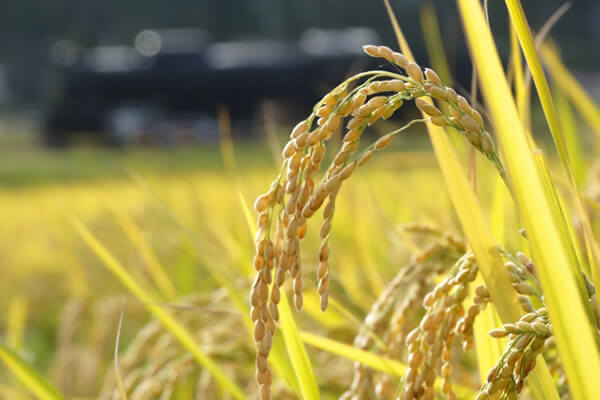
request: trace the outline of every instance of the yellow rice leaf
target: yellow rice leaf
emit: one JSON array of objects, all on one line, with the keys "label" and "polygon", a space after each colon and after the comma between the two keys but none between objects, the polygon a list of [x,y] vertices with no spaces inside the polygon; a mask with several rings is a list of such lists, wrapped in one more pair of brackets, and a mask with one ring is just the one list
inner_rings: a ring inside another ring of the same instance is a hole
[{"label": "yellow rice leaf", "polygon": [[[250,317],[250,310],[247,302],[238,292],[232,284],[233,281],[226,275],[220,265],[215,262],[215,258],[206,256],[199,246],[195,245],[191,237],[187,236],[186,241],[191,251],[202,263],[216,282],[227,291],[229,297],[233,304],[240,312],[243,323],[248,331],[249,336],[253,341],[254,329],[253,323]],[[273,368],[274,372],[283,379],[286,384],[300,396],[300,386],[291,363],[288,357],[284,342],[280,335],[275,335],[270,353],[269,362]],[[188,235],[190,231],[185,231]],[[249,260],[247,263],[252,264]]]},{"label": "yellow rice leaf", "polygon": [[506,225],[506,219],[505,210],[507,201],[509,198],[509,194],[503,180],[498,175],[494,187],[494,191],[490,222],[494,238],[502,245],[505,245]]},{"label": "yellow rice leaf", "polygon": [[165,299],[172,300],[177,299],[177,291],[174,286],[145,237],[142,231],[128,214],[122,210],[115,204],[111,204],[109,208],[117,222],[137,249],[144,262],[149,274],[157,287]]},{"label": "yellow rice leaf", "polygon": [[[575,277],[572,272],[572,259],[569,248],[571,239],[565,236],[560,228],[562,216],[554,212],[553,201],[534,159],[501,66],[492,36],[486,23],[481,6],[477,0],[459,0],[458,2],[473,58],[481,74],[481,84],[496,126],[499,138],[505,153],[506,166],[511,178],[516,202],[526,229],[544,293],[558,347],[574,399],[592,399],[600,392],[600,381],[588,377],[600,375],[600,360],[594,339],[593,329],[587,318],[585,307],[579,294]],[[552,381],[536,389],[553,390]]]},{"label": "yellow rice leaf", "polygon": [[[479,268],[486,283],[492,299],[503,322],[513,322],[518,320],[520,315],[520,307],[505,270],[495,242],[492,236],[480,205],[472,190],[467,178],[457,157],[443,129],[429,122],[427,126],[432,144],[451,199],[462,226],[463,230],[477,260]],[[530,381],[537,399],[558,399],[558,395],[554,387],[551,375],[545,363],[540,363],[532,372]],[[402,51],[410,59],[414,59],[409,47],[395,18],[388,0],[384,0]],[[485,76],[485,71],[477,66],[480,73]]]},{"label": "yellow rice leaf", "polygon": [[530,85],[525,84],[523,65],[520,46],[519,47],[518,39],[513,26],[511,24],[510,29],[511,64],[512,65],[513,81],[517,106],[519,114],[524,125],[529,130],[531,126],[530,103]]},{"label": "yellow rice leaf", "polygon": [[[383,279],[379,272],[377,264],[372,254],[372,249],[373,249],[371,237],[365,229],[354,229],[354,233],[356,238],[355,243],[359,258],[359,263],[346,264],[349,266],[351,265],[356,268],[360,266],[363,273],[369,285],[374,297],[378,297],[380,293],[384,290],[384,284]],[[365,227],[369,222],[361,219],[366,219],[363,214],[357,213],[355,222],[360,226],[364,224]],[[364,292],[365,288],[361,284],[361,288],[363,293],[361,297],[364,296]]]},{"label": "yellow rice leaf", "polygon": [[[298,375],[294,373],[295,369],[291,362],[290,358],[285,356],[289,349],[280,334],[273,337],[273,343],[270,355],[270,361],[276,373],[283,378],[288,385],[295,390],[298,395],[301,395],[302,391]],[[247,227],[252,238],[256,235],[257,228],[255,222],[251,217],[251,213],[241,189],[237,187],[238,197],[243,209],[246,219]],[[237,300],[236,303],[245,316],[250,327],[250,336],[253,337],[253,326],[251,320],[248,316],[250,312],[248,306],[242,303],[241,300]],[[250,260],[247,265],[251,265]]]},{"label": "yellow rice leaf", "polygon": [[561,61],[554,49],[548,45],[543,45],[540,49],[540,54],[553,79],[556,83],[567,95],[573,103],[578,111],[583,117],[596,134],[598,140],[600,138],[600,110],[593,100],[586,92],[581,85],[573,76]]},{"label": "yellow rice leaf", "polygon": [[305,343],[333,354],[339,355],[352,360],[357,361],[366,366],[385,373],[399,377],[403,377],[407,367],[400,362],[393,359],[382,357],[373,352],[361,350],[350,345],[331,339],[303,331],[299,333],[301,338]]},{"label": "yellow rice leaf", "polygon": [[[420,10],[420,15],[421,23],[426,49],[432,67],[437,73],[444,84],[451,86],[453,82],[445,51],[444,52],[443,42],[435,9],[431,1],[423,1]],[[467,144],[460,134],[453,128],[448,127],[447,132],[454,147],[461,153],[467,148]],[[447,103],[443,102],[439,104],[445,113],[449,113],[449,107]]]},{"label": "yellow rice leaf", "polygon": [[[520,0],[505,0],[508,9],[511,21],[518,38],[533,78],[545,116],[562,163],[568,177],[571,193],[578,217],[581,223],[585,247],[587,254],[587,262],[580,266],[590,271],[596,287],[600,287],[600,249],[594,237],[589,219],[585,210],[573,169],[565,138],[562,132],[548,83],[537,54],[535,46]],[[565,250],[573,252],[573,246],[568,246]]]},{"label": "yellow rice leaf", "polygon": [[452,85],[452,78],[446,55],[444,49],[438,21],[435,9],[431,1],[423,1],[420,10],[421,23],[428,55],[432,66],[443,82],[447,85]]},{"label": "yellow rice leaf", "polygon": [[303,310],[312,318],[318,322],[319,324],[328,329],[338,329],[348,325],[349,321],[336,310],[332,307],[328,308],[326,312],[322,312],[320,305],[320,297],[313,291],[306,291],[303,293],[304,301]]},{"label": "yellow rice leaf", "polygon": [[280,316],[279,326],[282,332],[287,352],[297,376],[300,386],[302,398],[320,400],[320,395],[318,387],[307,352],[301,339],[300,334],[295,323],[291,309],[285,293],[282,293],[279,306]]},{"label": "yellow rice leaf", "polygon": [[[360,363],[370,368],[401,378],[403,377],[407,368],[404,364],[392,359],[380,356],[372,352],[361,350],[349,345],[324,337],[303,331],[299,333],[301,338],[305,343],[333,354],[335,354]],[[476,394],[472,389],[465,386],[453,383],[453,389],[458,396],[463,399],[473,399]],[[439,390],[441,386],[439,378],[435,383],[435,387]]]},{"label": "yellow rice leaf", "polygon": [[244,213],[249,230],[252,238],[256,235],[257,230],[256,223],[253,218],[249,207],[245,197],[240,188],[238,186],[237,190],[239,201]]},{"label": "yellow rice leaf", "polygon": [[[485,382],[488,373],[501,357],[507,340],[503,338],[498,340],[490,340],[488,332],[501,326],[501,321],[492,302],[485,308],[475,320],[474,325],[474,335],[475,349],[481,383]],[[505,228],[505,207],[507,196],[507,191],[502,180],[498,175],[494,189],[494,199],[492,204],[491,227],[495,237],[504,246]],[[475,282],[476,287],[484,283],[482,277],[478,276]]]},{"label": "yellow rice leaf", "polygon": [[554,84],[553,89],[559,119],[565,136],[567,148],[570,155],[576,180],[578,185],[582,184],[586,174],[586,165],[582,145],[578,136],[579,131],[578,131],[576,122],[574,118],[571,106],[565,93],[558,85]]},{"label": "yellow rice leaf", "polygon": [[[497,363],[503,353],[507,340],[504,338],[491,340],[488,334],[492,329],[499,328],[502,324],[493,304],[489,304],[480,314],[476,319],[474,323],[474,335],[475,349],[479,374],[481,383],[484,383],[489,372]],[[482,277],[478,277],[474,284],[478,285],[483,283]]]},{"label": "yellow rice leaf", "polygon": [[7,328],[6,337],[7,345],[15,351],[20,351],[23,343],[23,338],[28,310],[28,303],[26,297],[19,295],[11,299],[8,306]]}]

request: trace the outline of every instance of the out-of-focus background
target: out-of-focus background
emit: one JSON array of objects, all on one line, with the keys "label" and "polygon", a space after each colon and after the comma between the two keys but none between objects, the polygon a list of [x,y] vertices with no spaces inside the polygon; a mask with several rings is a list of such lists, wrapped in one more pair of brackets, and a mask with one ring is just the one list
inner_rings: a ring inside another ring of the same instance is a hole
[{"label": "out-of-focus background", "polygon": [[[1,135],[29,139],[40,145],[63,147],[82,141],[121,146],[148,144],[159,147],[215,142],[218,108],[226,110],[233,121],[235,133],[244,138],[256,138],[262,134],[264,117],[275,116],[278,123],[289,124],[305,114],[319,97],[348,73],[379,65],[361,56],[361,46],[367,43],[394,44],[393,34],[382,4],[355,0],[342,2],[332,1],[281,2],[274,0],[244,1],[180,1],[173,3],[158,1],[59,1],[50,5],[42,1],[27,0],[0,4],[0,91]],[[422,65],[429,64],[423,40],[421,10],[430,3],[435,8],[450,70],[462,87],[468,87],[470,68],[457,11],[451,1],[413,1],[394,3],[404,28]],[[600,5],[592,0],[575,1],[568,13],[553,29],[565,61],[591,85],[597,85],[595,74],[600,66],[595,40],[583,40],[600,36]],[[502,51],[506,54],[508,47],[507,21],[502,2],[489,2],[490,21]],[[532,26],[539,28],[563,2],[538,0],[524,3]]]},{"label": "out-of-focus background", "polygon": [[[173,1],[155,0],[5,0],[0,2],[0,323],[0,337],[68,398],[112,398],[115,386],[111,366],[123,295],[128,298],[122,332],[123,374],[130,379],[132,398],[141,398],[156,385],[177,387],[175,399],[224,399],[209,374],[189,366],[189,354],[153,323],[142,302],[135,299],[83,240],[82,223],[143,288],[181,322],[193,327],[202,349],[249,393],[254,393],[254,345],[242,318],[251,279],[253,199],[267,189],[280,164],[281,148],[292,126],[311,112],[313,104],[347,76],[369,68],[392,68],[361,53],[364,44],[385,44],[396,49],[394,36],[383,2],[358,0],[183,0]],[[337,204],[331,262],[331,309],[321,314],[312,278],[316,267],[317,225],[310,225],[307,237],[305,313],[298,317],[302,328],[350,344],[362,320],[381,291],[413,251],[396,226],[414,221],[429,222],[455,232],[457,225],[425,133],[416,129],[378,157],[378,171],[368,170],[342,191]],[[465,95],[470,90],[471,65],[454,1],[394,0],[390,1],[421,66],[432,65],[431,49],[440,44],[455,88]],[[600,1],[577,0],[550,32],[566,65],[596,100],[600,99]],[[324,398],[336,398],[350,383],[352,362],[310,349]],[[489,1],[489,20],[502,55],[509,54],[509,31],[504,1]],[[563,1],[529,0],[523,2],[531,26],[538,31]],[[0,399],[28,399],[27,391],[7,370],[0,368]],[[161,365],[184,369],[186,381],[175,386],[172,376],[156,375]],[[276,377],[275,398],[295,398],[292,389]],[[533,100],[533,123],[547,136],[546,130]],[[387,127],[416,110],[409,104]],[[492,188],[481,184],[480,196],[489,201]],[[385,132],[384,128],[374,127],[369,134]],[[490,166],[480,159],[483,171]]]}]

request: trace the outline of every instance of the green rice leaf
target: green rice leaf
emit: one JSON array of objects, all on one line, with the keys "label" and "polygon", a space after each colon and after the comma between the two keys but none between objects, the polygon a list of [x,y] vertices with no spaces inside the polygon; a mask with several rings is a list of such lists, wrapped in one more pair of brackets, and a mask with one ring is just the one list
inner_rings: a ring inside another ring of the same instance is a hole
[{"label": "green rice leaf", "polygon": [[34,395],[43,400],[63,400],[64,398],[57,389],[38,372],[15,352],[8,347],[2,342],[0,342],[0,358],[6,366],[20,381],[25,387],[31,391]]},{"label": "green rice leaf", "polygon": [[596,135],[597,140],[600,138],[600,110],[597,105],[586,92],[578,81],[573,76],[561,61],[556,51],[550,45],[543,45],[540,50],[540,54],[546,67],[547,67],[555,83],[564,91],[575,106],[577,110],[587,122]]},{"label": "green rice leaf", "polygon": [[579,186],[582,184],[586,174],[585,157],[584,157],[582,145],[578,136],[578,130],[571,106],[567,97],[563,90],[557,85],[553,85],[553,91],[556,102],[557,111],[562,128],[565,136],[568,153],[570,154],[576,181]]}]

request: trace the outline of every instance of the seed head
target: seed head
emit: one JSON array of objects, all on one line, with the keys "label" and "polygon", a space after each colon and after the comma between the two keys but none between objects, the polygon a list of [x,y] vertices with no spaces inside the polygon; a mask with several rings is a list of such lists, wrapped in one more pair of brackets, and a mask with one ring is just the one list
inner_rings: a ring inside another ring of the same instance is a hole
[{"label": "seed head", "polygon": [[466,130],[474,132],[478,132],[482,129],[481,128],[473,118],[469,115],[465,115],[461,117],[460,121],[462,125]]},{"label": "seed head", "polygon": [[436,107],[432,104],[420,98],[419,98],[414,101],[419,109],[428,115],[433,117],[437,117],[441,115],[441,111]]},{"label": "seed head", "polygon": [[438,86],[443,86],[443,85],[440,78],[435,71],[432,70],[428,68],[426,68],[425,71],[425,75],[427,79],[428,80],[434,84]]},{"label": "seed head", "polygon": [[365,53],[372,57],[379,57],[381,56],[378,47],[373,45],[367,45],[363,46],[363,51],[364,49]]},{"label": "seed head", "polygon": [[457,93],[451,88],[447,88],[446,91],[446,95],[448,102],[456,104],[458,100],[457,97]]},{"label": "seed head", "polygon": [[290,136],[291,139],[295,138],[301,134],[307,131],[307,122],[308,121],[304,120],[300,122],[299,122],[293,129]]},{"label": "seed head", "polygon": [[419,65],[413,62],[410,62],[406,67],[406,71],[410,78],[419,83],[421,83],[422,82],[424,78],[423,73]]},{"label": "seed head", "polygon": [[490,154],[490,155],[495,153],[493,140],[492,139],[489,133],[485,131],[481,133],[481,146],[482,152],[486,154]]},{"label": "seed head", "polygon": [[409,61],[403,54],[396,52],[394,52],[393,55],[393,62],[397,65],[403,68],[406,68],[409,63]]},{"label": "seed head", "polygon": [[394,135],[390,134],[387,134],[376,141],[375,146],[374,145],[375,150],[381,150],[388,146],[391,142],[393,139]]}]

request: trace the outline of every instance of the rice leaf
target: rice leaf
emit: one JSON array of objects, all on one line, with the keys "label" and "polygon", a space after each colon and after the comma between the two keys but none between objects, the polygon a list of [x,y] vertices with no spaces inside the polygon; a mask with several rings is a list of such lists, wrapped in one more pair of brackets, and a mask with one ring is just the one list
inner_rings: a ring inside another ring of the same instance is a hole
[{"label": "rice leaf", "polygon": [[[320,306],[320,301],[318,295],[311,291],[303,293],[304,300],[303,309],[307,314],[325,328],[330,329],[338,329],[349,325],[349,321],[333,307],[328,308],[326,313],[323,312]],[[330,299],[330,305],[331,303],[331,297]]]},{"label": "rice leaf", "polygon": [[[224,273],[221,267],[216,264],[213,258],[205,256],[198,246],[194,245],[191,238],[187,237],[187,241],[192,251],[201,262],[218,284],[226,290],[229,297],[240,313],[243,323],[248,331],[249,337],[253,338],[254,327],[251,319],[249,306],[245,300],[234,287],[231,280]],[[300,386],[292,365],[288,357],[285,345],[280,335],[274,335],[272,347],[270,354],[269,362],[273,367],[275,373],[284,379],[288,386],[300,396]]]},{"label": "rice leaf", "polygon": [[20,295],[12,298],[11,299],[8,305],[6,341],[8,346],[15,351],[20,351],[23,343],[23,339],[28,311],[28,302],[26,297]]},{"label": "rice leaf", "polygon": [[[299,333],[302,341],[312,346],[328,352],[360,363],[368,367],[400,378],[404,377],[405,372],[407,368],[404,364],[395,360],[383,357],[371,352],[361,350],[349,345],[324,337],[303,331]],[[453,382],[453,389],[460,398],[469,399],[475,398],[476,392],[465,386]],[[439,391],[440,388],[440,380],[438,379],[435,386]]]},{"label": "rice leaf", "polygon": [[[383,291],[385,286],[384,281],[380,274],[373,256],[373,243],[366,230],[358,229],[354,229],[356,248],[360,261],[361,269],[374,297],[377,297]],[[356,217],[358,225],[368,224],[368,221],[361,221],[360,219],[365,217],[359,214]],[[359,297],[364,297],[364,287],[362,287],[361,293],[357,293]],[[348,264],[352,266],[357,264]]]},{"label": "rice leaf", "polygon": [[[493,304],[489,304],[480,314],[474,323],[474,334],[475,350],[480,378],[481,383],[485,382],[488,373],[500,358],[502,354],[507,341],[505,338],[497,340],[491,340],[488,334],[491,330],[501,326],[501,322],[499,317]],[[507,191],[503,181],[500,177],[497,177],[494,189],[494,199],[492,204],[491,227],[495,237],[504,246],[505,228],[505,208],[507,197]],[[483,279],[479,276],[473,284],[476,286],[483,284]]]},{"label": "rice leaf", "polygon": [[515,93],[517,108],[523,124],[526,128],[530,129],[531,125],[530,100],[530,85],[525,85],[524,75],[522,55],[517,36],[513,26],[511,24],[510,29],[510,41],[511,55],[512,77]]},{"label": "rice leaf", "polygon": [[129,239],[135,246],[144,262],[149,274],[164,298],[168,300],[173,300],[177,298],[177,291],[148,242],[140,228],[136,225],[135,221],[115,204],[112,204],[109,208],[116,221],[123,230]]},{"label": "rice leaf", "polygon": [[423,1],[420,10],[421,27],[423,31],[425,44],[430,61],[432,66],[443,82],[447,85],[452,86],[452,78],[445,51],[443,45],[442,37],[435,9],[431,1]]},{"label": "rice leaf", "polygon": [[247,224],[249,230],[252,238],[253,238],[256,233],[257,229],[256,224],[253,218],[249,207],[245,197],[240,188],[238,186],[237,190],[238,196]]},{"label": "rice leaf", "polygon": [[403,377],[407,367],[400,362],[393,359],[382,357],[373,352],[361,350],[350,345],[331,339],[303,331],[299,333],[302,341],[312,346],[328,352],[334,354],[341,356],[354,361],[357,361],[366,366],[385,373],[399,377]]},{"label": "rice leaf", "polygon": [[[505,153],[506,164],[512,183],[516,202],[526,229],[544,293],[558,347],[574,398],[579,399],[592,399],[600,390],[600,382],[586,377],[600,375],[600,362],[591,325],[587,319],[585,307],[579,294],[575,277],[572,272],[572,258],[569,253],[570,238],[565,236],[560,228],[562,216],[557,214],[553,208],[551,195],[546,186],[553,183],[543,181],[529,145],[501,66],[495,46],[478,0],[459,0],[458,4],[472,54],[481,76],[482,89],[495,123],[499,138]],[[538,389],[553,390],[551,379],[546,385],[539,385]]]},{"label": "rice leaf", "polygon": [[[428,57],[431,63],[432,68],[437,72],[441,80],[447,85],[452,86],[453,81],[443,43],[438,20],[435,9],[431,1],[425,1],[420,8],[420,16],[425,45]],[[460,152],[466,149],[467,145],[459,133],[455,129],[448,127],[447,131],[454,147]],[[441,106],[445,113],[449,113],[449,105],[442,102]]]},{"label": "rice leaf", "polygon": [[120,368],[119,357],[119,349],[120,337],[124,315],[126,299],[124,297],[117,330],[115,342],[114,355],[114,371],[117,384],[120,395],[122,400],[127,400],[127,396],[122,377],[122,373]]},{"label": "rice leaf", "polygon": [[567,148],[571,158],[576,181],[579,186],[583,183],[586,173],[585,157],[584,157],[582,145],[578,136],[578,130],[576,122],[574,118],[571,105],[565,93],[558,85],[554,84],[553,89],[559,119],[565,136]]},{"label": "rice leaf", "polygon": [[[520,308],[508,276],[504,268],[495,242],[492,236],[479,203],[474,194],[462,167],[443,129],[428,122],[427,126],[432,144],[449,194],[468,242],[474,253],[479,267],[492,299],[503,322],[507,323],[519,320]],[[559,399],[549,371],[545,363],[539,363],[532,373],[530,380],[533,384],[534,395],[540,400],[545,399]],[[414,59],[408,45],[396,20],[388,0],[384,0],[402,51],[410,59]],[[484,70],[477,68],[484,75]]]},{"label": "rice leaf", "polygon": [[577,110],[587,122],[592,129],[598,139],[600,139],[600,109],[598,106],[586,92],[579,82],[573,76],[561,61],[556,51],[550,45],[542,45],[540,49],[540,54],[546,67],[547,67],[555,83],[564,91],[575,106]]},{"label": "rice leaf", "polygon": [[15,352],[4,344],[3,342],[0,342],[0,358],[11,372],[19,379],[22,384],[36,396],[43,400],[60,400],[64,399],[60,392],[38,372]]},{"label": "rice leaf", "polygon": [[[596,287],[600,287],[600,249],[594,237],[590,222],[584,207],[571,161],[565,138],[562,132],[547,80],[538,57],[533,39],[521,5],[520,0],[505,0],[508,9],[511,21],[518,38],[533,78],[545,116],[562,163],[569,179],[570,189],[577,214],[581,222],[588,263]],[[567,251],[573,247],[568,246]],[[587,264],[581,267],[587,268]]]},{"label": "rice leaf", "polygon": [[282,293],[279,306],[280,316],[280,320],[279,324],[289,357],[297,376],[300,386],[302,398],[320,400],[320,395],[316,379],[314,375],[310,361],[296,325],[285,293]]}]

